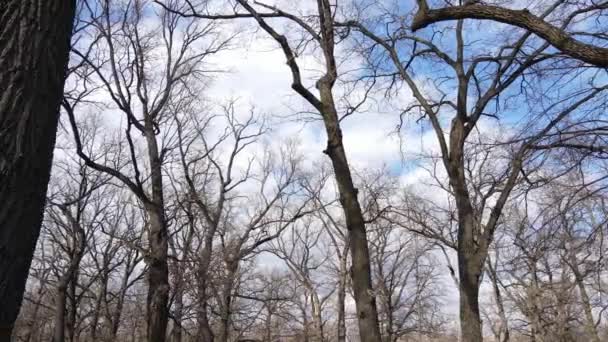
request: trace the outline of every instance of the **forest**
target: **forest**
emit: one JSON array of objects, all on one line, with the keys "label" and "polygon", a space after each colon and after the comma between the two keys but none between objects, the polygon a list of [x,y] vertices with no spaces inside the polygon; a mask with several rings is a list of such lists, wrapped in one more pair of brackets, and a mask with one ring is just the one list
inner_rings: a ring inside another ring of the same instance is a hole
[{"label": "forest", "polygon": [[257,342],[543,342],[608,341],[608,199],[608,0],[380,0],[0,0],[0,341]]}]

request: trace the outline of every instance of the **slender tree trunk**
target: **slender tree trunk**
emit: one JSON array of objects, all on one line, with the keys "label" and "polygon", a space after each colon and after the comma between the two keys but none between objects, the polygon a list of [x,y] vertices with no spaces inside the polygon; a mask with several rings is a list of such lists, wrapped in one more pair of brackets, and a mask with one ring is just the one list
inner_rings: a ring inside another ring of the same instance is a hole
[{"label": "slender tree trunk", "polygon": [[[66,325],[68,329],[68,340],[73,342],[75,320],[76,300],[75,296],[76,286],[78,279],[78,271],[85,247],[85,232],[67,209],[62,208],[62,210],[68,218],[74,235],[72,238],[72,249],[70,257],[70,263],[68,268],[62,276],[57,287],[57,299],[54,325],[53,342],[64,342],[66,339],[65,335]],[[68,297],[71,297],[71,302],[69,315],[66,323],[66,305]]]},{"label": "slender tree trunk", "polygon": [[[67,329],[68,341],[72,342],[75,341],[76,325],[76,321],[78,305],[76,295],[76,285],[78,282],[78,269],[76,271],[68,286],[69,294],[67,299],[70,303],[68,306],[68,314],[66,327]],[[79,259],[77,266],[78,267],[80,266],[80,261]]]},{"label": "slender tree trunk", "polygon": [[571,252],[570,259],[571,259],[569,264],[574,274],[575,281],[578,289],[581,301],[585,315],[585,321],[584,325],[590,341],[595,342],[600,342],[599,335],[595,323],[589,297],[585,286],[583,277],[578,266],[578,261],[574,252]]},{"label": "slender tree trunk", "polygon": [[352,263],[351,275],[361,342],[376,342],[381,340],[379,328],[376,303],[371,280],[371,273],[369,252],[365,224],[360,205],[357,197],[358,191],[355,187],[352,178],[343,144],[342,134],[339,124],[338,116],[335,108],[331,86],[326,79],[321,79],[317,84],[323,105],[322,113],[328,139],[327,148],[325,152],[331,159],[340,195],[340,200],[345,216],[347,229],[349,233],[349,238]]},{"label": "slender tree trunk", "polygon": [[346,342],[346,335],[345,312],[346,286],[346,279],[347,275],[346,266],[346,258],[343,258],[340,263],[340,278],[338,286],[337,301],[338,320],[337,333],[338,342]]},{"label": "slender tree trunk", "polygon": [[585,322],[585,328],[590,339],[594,342],[600,342],[600,340],[595,323],[593,315],[589,297],[582,279],[576,279],[577,284],[581,298],[585,314],[586,321]]},{"label": "slender tree trunk", "polygon": [[67,292],[67,283],[65,280],[61,280],[61,281],[57,288],[57,300],[55,306],[55,313],[53,333],[53,342],[65,342],[65,315]]},{"label": "slender tree trunk", "polygon": [[68,59],[71,32],[75,8],[75,0],[3,0],[0,4],[0,204],[0,293],[0,341],[10,341],[13,325],[19,311],[31,261],[39,234],[44,207],[47,184],[49,179],[59,111]]},{"label": "slender tree trunk", "polygon": [[102,285],[99,291],[95,302],[95,306],[93,312],[91,322],[90,324],[91,330],[90,336],[92,341],[97,341],[97,330],[99,323],[99,319],[101,312],[101,308],[104,294],[106,293],[107,285],[107,275],[103,274],[101,277]]},{"label": "slender tree trunk", "polygon": [[208,307],[208,301],[207,288],[209,284],[208,281],[208,273],[212,255],[213,239],[215,232],[214,225],[211,226],[205,235],[204,246],[201,252],[198,273],[198,299],[200,303],[197,308],[198,338],[201,342],[214,342],[214,337],[213,332],[210,326],[207,307]]},{"label": "slender tree trunk", "polygon": [[487,266],[488,264],[488,273],[490,277],[492,282],[494,298],[496,303],[497,308],[501,326],[500,327],[497,338],[501,342],[508,342],[510,339],[510,332],[508,324],[508,320],[505,313],[504,304],[498,281],[498,275],[492,263],[488,258]]},{"label": "slender tree trunk", "polygon": [[39,288],[37,292],[37,302],[35,306],[33,311],[32,316],[28,325],[28,330],[26,335],[23,340],[25,342],[30,342],[34,334],[38,329],[38,315],[41,307],[40,303],[42,299],[42,295],[45,287],[41,283]]},{"label": "slender tree trunk", "polygon": [[312,287],[310,287],[309,290],[311,293],[312,315],[313,319],[314,327],[315,332],[313,342],[323,342],[324,340],[323,324],[322,315],[321,304],[318,296]]},{"label": "slender tree trunk", "polygon": [[267,342],[271,342],[272,340],[272,311],[269,305],[271,304],[267,303],[266,302],[267,316],[265,320],[265,328],[264,341]]},{"label": "slender tree trunk", "polygon": [[175,308],[174,313],[174,324],[171,335],[172,335],[171,342],[182,342],[182,329],[183,307],[183,292],[181,284],[177,286],[176,291],[174,303]]}]

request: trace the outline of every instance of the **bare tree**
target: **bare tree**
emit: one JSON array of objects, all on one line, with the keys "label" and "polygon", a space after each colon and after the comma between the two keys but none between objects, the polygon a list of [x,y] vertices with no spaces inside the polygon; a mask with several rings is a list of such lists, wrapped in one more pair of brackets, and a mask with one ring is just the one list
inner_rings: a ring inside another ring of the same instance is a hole
[{"label": "bare tree", "polygon": [[[407,106],[403,113],[418,113],[428,119],[436,137],[440,152],[437,158],[442,163],[447,174],[447,183],[442,187],[454,198],[457,227],[457,246],[460,298],[461,338],[468,341],[479,341],[483,339],[479,308],[479,287],[487,255],[502,212],[513,191],[526,175],[535,172],[539,156],[536,146],[542,145],[546,138],[554,134],[569,122],[576,122],[575,116],[586,117],[593,109],[592,101],[605,90],[607,86],[590,84],[586,89],[574,91],[566,104],[560,96],[541,110],[550,115],[541,121],[535,119],[515,134],[506,156],[506,166],[488,162],[488,155],[482,151],[489,146],[502,146],[511,142],[492,141],[491,137],[479,132],[480,119],[487,117],[500,117],[504,113],[489,108],[490,104],[498,103],[500,94],[508,92],[510,86],[522,81],[525,75],[534,75],[531,70],[553,56],[545,51],[549,44],[534,44],[528,40],[532,34],[526,31],[513,41],[506,42],[503,47],[489,52],[465,40],[463,33],[464,25],[460,20],[452,31],[456,44],[454,49],[444,45],[440,35],[429,39],[411,34],[401,20],[395,20],[393,25],[386,25],[379,34],[356,20],[339,24],[359,31],[369,42],[364,47],[364,53],[373,54],[378,46],[386,53],[380,57],[372,54],[373,65],[383,65],[377,59],[393,64],[385,73],[391,79],[398,75],[412,93],[416,103]],[[449,72],[440,72],[430,77],[430,84],[415,79],[416,67],[427,67],[438,64],[446,67]],[[471,162],[480,166],[481,173],[467,173]],[[547,9],[544,15],[549,15],[555,8]],[[405,53],[405,46],[411,49],[411,53]],[[524,53],[524,48],[533,51]],[[484,178],[484,174],[494,176]]]},{"label": "bare tree", "polygon": [[[338,186],[340,198],[348,229],[353,271],[351,274],[358,314],[359,329],[362,342],[378,341],[380,337],[376,305],[372,286],[369,253],[365,229],[365,222],[357,195],[358,191],[354,184],[343,141],[340,123],[342,119],[354,113],[359,106],[350,106],[341,114],[333,89],[338,78],[338,68],[335,53],[336,42],[334,20],[337,8],[327,0],[316,0],[316,9],[311,21],[305,17],[292,14],[278,8],[258,2],[254,4],[244,0],[237,0],[238,5],[246,11],[239,11],[236,7],[234,13],[223,15],[210,14],[198,10],[191,2],[187,1],[189,8],[182,11],[174,11],[188,17],[195,17],[203,19],[220,19],[253,18],[258,24],[280,47],[285,56],[292,78],[292,89],[313,107],[323,120],[328,140],[324,153],[330,158]],[[323,69],[322,76],[316,79],[315,86],[319,92],[317,96],[304,85],[301,70],[297,60],[298,52],[293,46],[298,46],[305,41],[313,41],[323,54]],[[306,37],[303,41],[290,42],[287,36],[280,33],[267,19],[277,17],[283,18],[293,23],[303,31]]]},{"label": "bare tree", "polygon": [[[59,250],[66,255],[64,266],[58,266],[58,278],[56,286],[56,296],[53,341],[74,340],[77,302],[76,301],[76,289],[79,285],[79,276],[82,260],[89,245],[88,241],[96,228],[97,220],[102,216],[105,205],[102,192],[96,191],[107,181],[98,174],[91,173],[85,166],[81,165],[76,168],[77,174],[72,174],[69,167],[65,167],[60,175],[68,180],[59,185],[62,189],[56,190],[54,186],[49,201],[50,205],[47,214],[49,223],[48,232],[48,239],[54,243]],[[67,324],[66,321],[67,299],[71,301]],[[66,337],[66,326],[68,333]]]},{"label": "bare tree", "polygon": [[[147,217],[148,254],[146,260],[148,264],[148,291],[147,306],[148,340],[153,341],[164,341],[168,319],[169,275],[167,259],[168,251],[168,228],[163,181],[163,166],[170,151],[174,148],[173,133],[167,125],[171,123],[168,103],[173,97],[189,95],[186,85],[202,75],[203,60],[223,48],[227,42],[215,32],[215,24],[200,25],[163,9],[157,12],[158,26],[150,28],[145,20],[154,10],[144,2],[136,0],[121,4],[104,1],[85,2],[91,27],[80,36],[92,42],[89,46],[75,45],[74,54],[85,70],[91,70],[81,84],[85,87],[90,82],[98,84],[102,92],[111,99],[111,103],[123,114],[126,122],[125,141],[119,143],[126,146],[130,164],[108,165],[83,151],[83,144],[75,116],[80,98],[64,100],[64,106],[69,116],[79,155],[89,167],[112,176],[129,188],[144,206]],[[143,135],[143,141],[136,139],[134,130]],[[145,157],[138,154],[139,147],[145,149]],[[154,56],[159,54],[163,56],[159,63]],[[146,160],[146,171],[142,160]]]}]

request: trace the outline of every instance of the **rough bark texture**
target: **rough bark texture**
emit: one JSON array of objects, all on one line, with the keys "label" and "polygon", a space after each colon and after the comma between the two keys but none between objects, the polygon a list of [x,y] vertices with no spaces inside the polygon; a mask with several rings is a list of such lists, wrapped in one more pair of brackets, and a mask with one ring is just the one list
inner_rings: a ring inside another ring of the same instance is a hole
[{"label": "rough bark texture", "polygon": [[[526,29],[541,37],[563,53],[577,59],[599,67],[608,67],[608,49],[584,43],[573,38],[565,31],[550,24],[526,10],[514,10],[495,6],[474,4],[433,9],[429,9],[426,1],[418,1],[419,9],[412,23],[412,30],[418,30],[436,22],[460,19],[483,19],[492,20]],[[608,4],[600,4],[597,9],[608,9]]]},{"label": "rough bark texture", "polygon": [[153,342],[161,342],[165,341],[168,318],[168,295],[169,291],[168,276],[167,253],[167,238],[166,225],[163,208],[153,205],[148,209],[149,221],[149,233],[150,256],[148,276],[147,315],[147,333],[148,341]]},{"label": "rough bark texture", "polygon": [[3,0],[0,4],[0,204],[0,293],[0,340],[9,341],[14,322],[18,314],[32,257],[39,234],[50,171],[57,127],[59,108],[63,90],[75,4],[74,0]]},{"label": "rough bark texture", "polygon": [[146,206],[149,222],[148,238],[150,259],[149,263],[147,307],[147,333],[149,342],[165,342],[169,313],[168,303],[169,298],[168,248],[167,222],[165,214],[163,187],[162,162],[159,156],[159,151],[151,115],[147,114],[145,122],[145,131],[150,167],[151,189],[152,193],[151,200]]}]

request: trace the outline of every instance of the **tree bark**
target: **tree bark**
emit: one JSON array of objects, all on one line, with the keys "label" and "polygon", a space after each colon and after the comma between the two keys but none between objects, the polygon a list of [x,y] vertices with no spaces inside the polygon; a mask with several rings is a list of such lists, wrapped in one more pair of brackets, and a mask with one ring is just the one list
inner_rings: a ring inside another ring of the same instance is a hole
[{"label": "tree bark", "polygon": [[0,293],[0,340],[9,340],[19,311],[31,261],[40,230],[57,129],[59,108],[62,96],[70,45],[70,38],[75,8],[75,0],[3,0],[0,6],[0,204]]},{"label": "tree bark", "polygon": [[479,278],[480,272],[476,272],[474,267],[465,257],[459,269],[460,277],[459,287],[460,293],[460,310],[461,332],[461,341],[476,342],[483,342],[482,327],[480,318],[478,297],[479,295]]},{"label": "tree bark", "polygon": [[147,314],[147,337],[149,342],[164,342],[166,337],[166,331],[168,320],[168,294],[169,290],[168,277],[167,252],[167,240],[166,223],[164,219],[164,211],[162,206],[153,205],[149,205],[148,211],[149,219],[149,241],[150,255],[148,277]]},{"label": "tree bark", "polygon": [[150,113],[145,113],[145,135],[150,166],[150,174],[152,195],[151,202],[146,204],[149,222],[148,240],[149,244],[149,264],[147,306],[147,335],[149,342],[165,342],[169,311],[168,305],[169,299],[168,244],[167,222],[165,215],[162,167],[155,131],[153,119]]},{"label": "tree bark", "polygon": [[222,301],[223,301],[220,314],[220,321],[219,342],[227,342],[230,334],[230,327],[232,315],[232,302],[233,298],[232,295],[235,285],[237,275],[239,260],[227,260],[226,263],[227,274],[222,285]]},{"label": "tree bark", "polygon": [[53,342],[65,342],[65,312],[67,293],[67,284],[62,281],[57,290],[57,297],[55,306],[56,308],[54,321],[53,336]]}]

